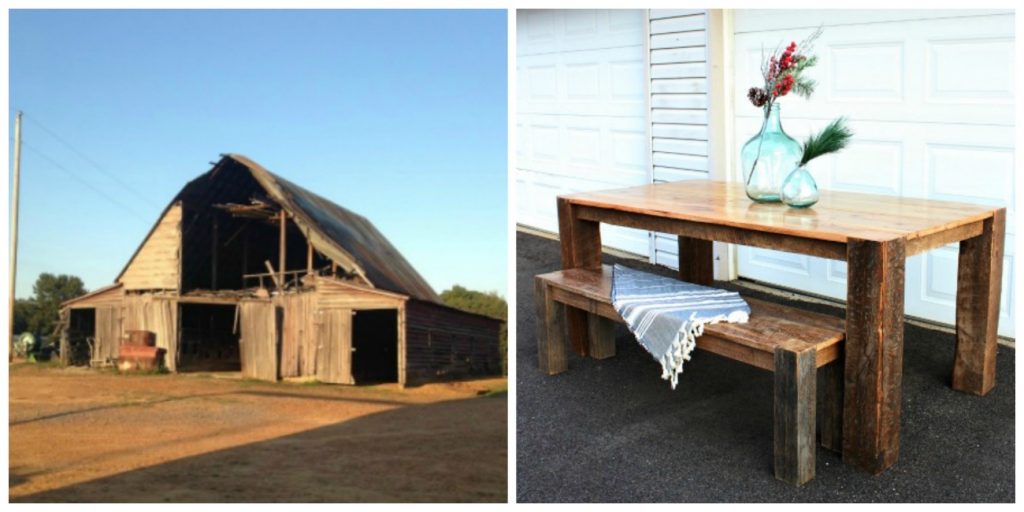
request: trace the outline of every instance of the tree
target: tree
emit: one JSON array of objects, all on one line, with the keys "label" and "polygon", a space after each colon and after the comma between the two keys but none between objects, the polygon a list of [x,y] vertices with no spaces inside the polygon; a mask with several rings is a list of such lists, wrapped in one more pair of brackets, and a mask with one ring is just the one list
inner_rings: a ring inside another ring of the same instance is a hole
[{"label": "tree", "polygon": [[28,330],[29,323],[29,319],[35,315],[37,305],[33,299],[15,299],[14,310],[13,333],[17,335]]},{"label": "tree", "polygon": [[500,334],[500,349],[502,356],[502,363],[503,373],[507,374],[507,325],[508,309],[506,300],[495,292],[482,292],[471,290],[459,285],[454,285],[451,289],[443,291],[440,296],[445,305],[465,311],[484,315],[499,319],[503,321]]},{"label": "tree", "polygon": [[[26,320],[25,328],[34,333],[45,336],[52,334],[58,318],[61,303],[87,293],[82,280],[76,276],[68,275],[55,275],[48,273],[41,273],[33,287],[34,296],[31,300],[32,307],[22,307]],[[17,313],[15,326],[17,324]]]}]

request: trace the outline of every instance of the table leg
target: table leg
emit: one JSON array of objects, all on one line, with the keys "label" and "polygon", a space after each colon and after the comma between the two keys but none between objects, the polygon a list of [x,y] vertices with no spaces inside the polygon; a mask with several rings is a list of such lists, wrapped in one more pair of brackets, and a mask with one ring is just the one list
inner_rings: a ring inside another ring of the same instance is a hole
[{"label": "table leg", "polygon": [[881,242],[850,239],[848,243],[848,288],[846,326],[842,447],[844,461],[876,474],[890,467],[898,459],[902,370],[904,307],[904,273],[907,243],[902,239]]},{"label": "table leg", "polygon": [[960,242],[957,293],[956,325],[957,337],[952,383],[953,389],[977,395],[986,395],[995,385],[998,319],[1000,307],[1005,226],[1005,209],[999,209],[992,218],[984,221],[982,235]]},{"label": "table leg", "polygon": [[[599,223],[579,219],[573,206],[568,200],[558,197],[557,202],[561,248],[562,269],[580,268],[601,269],[601,243]],[[570,345],[577,354],[585,356],[589,354],[589,344],[587,312],[574,308],[566,308],[566,323]]]},{"label": "table leg", "polygon": [[713,282],[713,242],[709,240],[702,240],[678,235],[679,273],[680,280],[700,285],[711,286]]}]

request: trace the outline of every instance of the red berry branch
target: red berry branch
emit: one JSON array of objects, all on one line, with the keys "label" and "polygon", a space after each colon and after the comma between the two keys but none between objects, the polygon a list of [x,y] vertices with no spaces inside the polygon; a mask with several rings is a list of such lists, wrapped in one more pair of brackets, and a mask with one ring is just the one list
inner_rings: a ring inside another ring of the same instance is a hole
[{"label": "red berry branch", "polygon": [[791,92],[809,99],[816,85],[815,81],[803,75],[805,70],[816,65],[817,57],[810,54],[814,41],[823,33],[820,27],[799,44],[792,42],[780,52],[778,48],[762,63],[762,75],[765,81],[764,87],[753,87],[749,89],[747,96],[753,105],[764,108],[766,118],[773,104],[779,98]]}]

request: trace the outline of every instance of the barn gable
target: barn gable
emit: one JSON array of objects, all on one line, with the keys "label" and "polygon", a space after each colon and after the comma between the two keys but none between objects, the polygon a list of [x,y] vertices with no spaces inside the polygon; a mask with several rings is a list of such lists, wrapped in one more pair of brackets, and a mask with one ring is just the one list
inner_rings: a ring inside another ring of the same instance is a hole
[{"label": "barn gable", "polygon": [[179,285],[182,232],[181,231],[182,209],[180,202],[174,202],[167,209],[130,260],[116,281],[124,285],[124,290],[166,289],[164,290],[177,289]]}]

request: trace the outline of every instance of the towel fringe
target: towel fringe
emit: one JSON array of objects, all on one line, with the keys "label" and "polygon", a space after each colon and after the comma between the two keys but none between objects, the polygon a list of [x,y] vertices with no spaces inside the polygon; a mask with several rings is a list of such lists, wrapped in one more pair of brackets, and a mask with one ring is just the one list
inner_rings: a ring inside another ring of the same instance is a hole
[{"label": "towel fringe", "polygon": [[705,319],[698,319],[696,312],[691,315],[690,319],[681,326],[671,348],[660,360],[663,370],[662,379],[670,381],[672,390],[676,388],[678,381],[678,375],[682,373],[684,362],[691,360],[691,354],[696,346],[696,338],[703,334],[705,325],[723,322],[734,323],[747,323],[750,315],[745,311],[738,310],[725,315],[720,315]]}]

